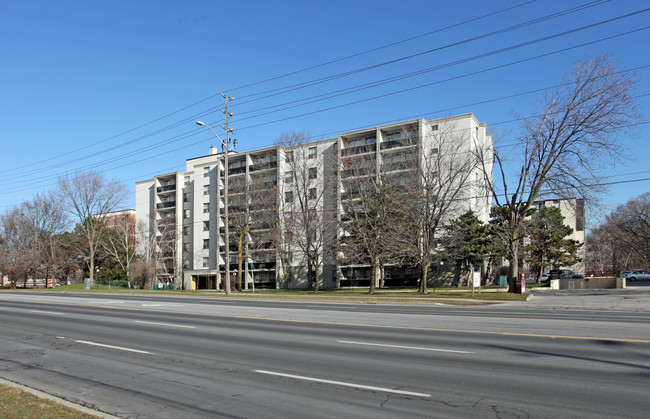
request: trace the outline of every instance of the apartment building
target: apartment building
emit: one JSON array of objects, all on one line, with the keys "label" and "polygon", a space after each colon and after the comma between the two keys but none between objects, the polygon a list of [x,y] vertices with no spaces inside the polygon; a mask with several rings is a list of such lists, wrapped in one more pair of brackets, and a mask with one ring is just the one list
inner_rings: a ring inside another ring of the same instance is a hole
[{"label": "apartment building", "polygon": [[[302,138],[284,138],[278,145],[251,151],[229,153],[227,169],[223,153],[213,146],[207,155],[186,160],[186,171],[158,175],[136,183],[136,217],[138,221],[138,253],[156,258],[160,273],[159,280],[172,280],[185,289],[221,289],[225,273],[225,202],[228,197],[230,271],[235,278],[241,275],[243,288],[308,288],[317,277],[321,287],[330,288],[352,285],[365,285],[370,280],[368,267],[361,265],[341,265],[334,250],[342,208],[341,201],[354,195],[351,181],[369,175],[358,171],[372,168],[375,176],[384,176],[397,186],[400,182],[407,166],[421,164],[441,152],[440,139],[445,134],[447,143],[453,140],[451,160],[461,153],[473,153],[476,148],[492,148],[491,135],[472,113],[434,120],[417,119],[340,134],[335,138],[309,142]],[[483,175],[478,166],[473,169],[457,215],[470,209],[485,222],[489,217],[491,198],[481,191]],[[406,283],[417,274],[414,268],[395,267],[386,272],[393,284]],[[225,188],[226,171],[228,175],[228,192]]]}]

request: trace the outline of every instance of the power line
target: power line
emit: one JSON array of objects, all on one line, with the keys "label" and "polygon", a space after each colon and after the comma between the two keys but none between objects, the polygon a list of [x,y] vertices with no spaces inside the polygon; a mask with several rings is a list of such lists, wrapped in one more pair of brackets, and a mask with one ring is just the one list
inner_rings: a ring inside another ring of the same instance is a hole
[{"label": "power line", "polygon": [[[499,10],[474,18],[467,20],[433,31],[425,33],[409,38],[387,44],[347,56],[305,68],[276,76],[271,78],[224,90],[226,91],[237,90],[279,79],[349,59],[393,46],[404,43],[449,29],[477,21],[509,11],[535,2],[537,0],[532,0],[514,6]],[[63,153],[25,165],[21,165],[20,169],[31,167],[66,156],[70,154],[85,150],[153,124],[218,96],[220,95],[216,93],[198,101],[145,123],[112,136],[76,149]],[[15,170],[20,168],[16,167],[10,169],[0,170],[0,174]],[[201,111],[203,112],[190,118],[195,118],[203,115],[206,111]]]},{"label": "power line", "polygon": [[[277,96],[279,94],[285,93],[296,90],[359,73],[418,57],[476,41],[484,39],[528,26],[587,9],[604,3],[600,1],[594,1],[594,2],[581,6],[568,9],[497,30],[489,32],[444,45],[417,53],[382,62],[368,66],[338,74],[283,87],[265,91],[241,97],[244,98],[261,94],[274,93],[274,94],[251,100],[240,102],[239,105]],[[257,110],[244,112],[245,113],[256,112]]]},{"label": "power line", "polygon": [[549,56],[586,46],[649,29],[650,25],[636,29],[591,41],[543,54],[488,68],[441,80],[391,92],[367,98],[346,103],[299,114],[261,123],[238,128],[239,131],[258,127],[301,117],[315,114],[345,107],[398,94],[455,80],[500,69],[522,63]]},{"label": "power line", "polygon": [[[149,138],[173,128],[180,126],[190,121],[195,118],[205,115],[208,111],[204,111],[204,112],[185,119],[170,126],[142,136],[110,148],[98,151],[89,155],[84,156],[61,163],[46,167],[41,167],[32,171],[27,172],[24,174],[43,173],[43,171],[55,168],[59,169],[61,165],[71,164],[84,159],[105,153],[130,144]],[[459,61],[436,67],[429,69],[422,70],[418,72],[394,77],[390,82],[420,74],[449,66],[456,65],[463,62],[466,62],[496,53],[502,52],[505,50],[517,48],[528,45],[526,44],[519,44],[521,45],[512,46],[502,50],[464,59]],[[536,19],[528,22],[538,21],[547,19],[551,17],[568,13],[566,10],[555,14]],[[593,2],[577,8],[567,9],[572,12],[576,10],[585,8],[586,7],[591,7],[596,4],[600,4],[602,2]],[[379,97],[384,97],[391,94],[400,93],[422,87],[422,85],[414,88],[386,94]],[[619,17],[610,19],[596,23],[596,25],[622,18],[620,15]],[[550,37],[558,36],[578,30],[581,30],[587,27],[583,27],[560,34],[553,35]],[[386,81],[379,80],[381,81],[373,82],[375,85],[370,87],[375,87],[386,83]],[[510,27],[510,28],[519,27],[529,23],[524,23]],[[506,28],[492,33],[499,33],[509,29]],[[640,13],[642,11],[638,11],[624,16],[632,15],[636,13]],[[540,42],[546,39],[540,39],[532,42]],[[452,80],[452,79],[439,81],[439,83]],[[344,104],[336,107],[347,106],[351,104]],[[331,98],[341,95],[333,95],[329,94]],[[374,98],[364,99],[366,100],[370,100],[378,98],[378,96]],[[302,114],[294,117],[304,116],[306,114]],[[334,109],[332,108],[328,108],[322,111]],[[359,103],[359,101],[351,103],[352,104]],[[292,108],[300,105],[290,106]],[[460,41],[459,44],[467,41]],[[364,90],[362,89],[358,89],[353,91]],[[255,126],[259,126],[263,124],[253,125]],[[244,130],[251,127],[245,127]],[[152,147],[148,147],[144,149],[149,149]],[[250,119],[251,117],[243,119]],[[81,148],[83,149],[88,148],[87,147]],[[480,36],[474,38],[480,38]],[[280,120],[286,120],[286,118]],[[276,120],[271,122],[277,122]],[[472,75],[470,74],[465,76]]]},{"label": "power line", "polygon": [[[177,141],[188,137],[193,134],[189,133],[182,135],[178,136],[166,141],[166,143]],[[140,149],[125,155],[119,156],[109,160],[103,163],[104,164],[108,163],[125,156],[129,156],[134,154],[140,151],[143,151],[143,149]],[[511,65],[520,62],[526,61],[544,56],[551,54],[549,53],[519,61],[508,64]],[[605,39],[609,39],[612,37],[607,37],[609,38],[604,38],[600,40],[590,42],[590,43],[599,42]],[[580,44],[582,45],[575,46],[568,49],[576,48],[586,44]],[[489,69],[481,70],[481,72],[495,69],[493,68]],[[623,34],[614,35],[619,36],[635,31],[631,31]],[[647,27],[645,28],[637,29],[636,31],[647,29]],[[146,150],[156,146],[151,146],[144,149]],[[181,147],[174,150],[179,150],[186,147]],[[496,100],[501,100],[505,98],[497,98]],[[188,147],[198,143],[193,143],[187,147]],[[158,155],[167,154],[165,153],[159,153]],[[435,83],[443,82],[444,81],[439,81]],[[127,164],[120,166],[121,168]],[[645,66],[638,68],[643,68],[647,66]],[[388,94],[394,94],[393,92]],[[150,159],[150,157],[144,160]],[[556,53],[559,51],[552,52]],[[467,76],[466,74],[462,76]],[[15,182],[12,183],[15,185]],[[558,50],[563,51],[565,50]],[[156,145],[159,146],[160,144]],[[527,93],[522,93],[525,94]],[[343,106],[345,105],[340,105]]]}]

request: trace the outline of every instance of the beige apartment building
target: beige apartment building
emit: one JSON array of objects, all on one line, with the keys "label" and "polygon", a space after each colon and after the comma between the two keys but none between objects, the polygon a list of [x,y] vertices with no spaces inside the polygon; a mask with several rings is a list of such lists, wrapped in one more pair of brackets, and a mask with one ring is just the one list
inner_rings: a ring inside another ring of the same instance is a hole
[{"label": "beige apartment building", "polygon": [[[455,153],[472,153],[477,148],[492,149],[491,135],[472,113],[434,120],[417,119],[339,134],[336,138],[313,141],[287,141],[283,144],[244,152],[229,152],[227,168],[224,153],[211,146],[208,155],[187,159],[185,171],[163,174],[136,183],[136,217],[138,225],[138,253],[145,255],[155,255],[160,273],[158,280],[176,282],[182,289],[221,289],[225,273],[225,200],[228,195],[230,272],[235,276],[241,273],[244,288],[308,288],[317,274],[320,287],[331,288],[369,284],[369,267],[361,265],[341,265],[332,246],[341,231],[338,224],[342,210],[342,199],[351,199],[350,179],[361,175],[348,168],[374,165],[375,173],[385,175],[398,184],[404,164],[419,164],[439,152],[434,140],[442,132],[454,132]],[[482,192],[483,173],[477,165],[465,190],[456,216],[471,209],[483,222],[488,222],[492,199]],[[388,270],[387,279],[392,286],[407,283],[417,276],[415,268],[395,267]],[[318,269],[310,269],[304,250],[304,238],[296,234],[296,226],[311,231],[309,244],[318,257]],[[229,188],[224,190],[227,169]]]}]

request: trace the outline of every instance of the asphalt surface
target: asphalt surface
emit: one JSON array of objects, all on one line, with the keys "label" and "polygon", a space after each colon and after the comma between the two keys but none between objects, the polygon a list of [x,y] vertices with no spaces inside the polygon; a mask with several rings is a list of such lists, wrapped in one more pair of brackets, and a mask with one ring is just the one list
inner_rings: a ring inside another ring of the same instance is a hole
[{"label": "asphalt surface", "polygon": [[650,407],[646,397],[650,382],[650,290],[641,287],[582,295],[551,291],[537,291],[531,301],[478,307],[284,302],[204,298],[40,293],[0,293],[1,340],[0,345],[0,377],[121,417],[554,417],[644,417]]}]

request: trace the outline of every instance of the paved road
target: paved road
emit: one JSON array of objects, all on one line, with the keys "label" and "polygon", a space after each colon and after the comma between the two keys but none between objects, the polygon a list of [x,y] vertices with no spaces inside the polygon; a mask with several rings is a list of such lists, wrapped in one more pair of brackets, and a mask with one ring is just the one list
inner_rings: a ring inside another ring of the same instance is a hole
[{"label": "paved road", "polygon": [[0,312],[2,336],[0,343],[0,376],[123,417],[533,417],[644,417],[650,407],[646,397],[650,382],[650,313],[622,311],[551,310],[525,305],[476,307],[416,306],[315,303],[281,303],[253,300],[166,298],[131,296],[70,295],[27,293],[0,293]]}]

